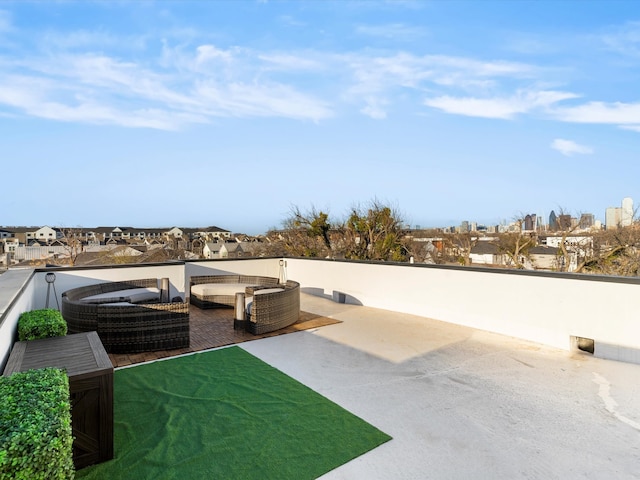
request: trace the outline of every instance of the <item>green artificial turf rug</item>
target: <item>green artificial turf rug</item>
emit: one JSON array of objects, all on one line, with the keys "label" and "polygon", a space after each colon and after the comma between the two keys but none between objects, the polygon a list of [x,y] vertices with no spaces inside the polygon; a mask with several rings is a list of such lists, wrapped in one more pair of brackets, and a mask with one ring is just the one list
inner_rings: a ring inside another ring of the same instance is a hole
[{"label": "green artificial turf rug", "polygon": [[389,436],[307,387],[238,347],[233,347],[117,370],[114,375],[114,459],[77,471],[76,479],[244,479],[314,479],[389,440]]}]

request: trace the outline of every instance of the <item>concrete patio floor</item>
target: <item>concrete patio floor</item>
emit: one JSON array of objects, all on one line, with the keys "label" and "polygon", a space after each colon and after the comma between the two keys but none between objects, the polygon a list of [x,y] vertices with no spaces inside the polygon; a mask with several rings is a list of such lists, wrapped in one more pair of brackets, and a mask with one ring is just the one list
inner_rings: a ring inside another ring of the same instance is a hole
[{"label": "concrete patio floor", "polygon": [[302,310],[342,320],[341,324],[243,343],[241,347],[320,393],[389,434],[393,440],[323,476],[325,480],[348,479],[497,479],[533,478],[640,479],[640,365],[599,359],[583,353],[571,353],[511,338],[415,316],[352,305],[339,304],[323,298],[302,294]]}]

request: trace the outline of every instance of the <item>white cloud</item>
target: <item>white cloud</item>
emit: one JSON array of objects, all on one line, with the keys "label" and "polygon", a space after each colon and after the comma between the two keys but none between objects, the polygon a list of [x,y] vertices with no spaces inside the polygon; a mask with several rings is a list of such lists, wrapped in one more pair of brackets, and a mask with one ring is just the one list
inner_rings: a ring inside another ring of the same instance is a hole
[{"label": "white cloud", "polygon": [[127,127],[140,127],[167,130],[176,130],[188,124],[206,122],[206,117],[194,113],[175,111],[169,109],[153,108],[139,108],[125,101],[119,105],[113,102],[109,103],[95,99],[85,93],[78,93],[78,89],[73,88],[73,94],[69,95],[63,89],[62,85],[50,80],[44,79],[37,80],[32,78],[15,76],[1,79],[7,88],[0,89],[0,104],[5,104],[30,116],[65,122],[77,122],[95,124],[112,124]]},{"label": "white cloud", "polygon": [[454,71],[463,73],[477,77],[530,77],[535,73],[536,68],[528,64],[518,62],[498,61],[483,61],[465,57],[437,55],[433,55],[424,57],[425,62],[432,66],[448,72]]},{"label": "white cloud", "polygon": [[638,132],[640,133],[640,124],[638,125],[628,125],[620,126],[621,129],[623,129]]},{"label": "white cloud", "polygon": [[[116,124],[120,126],[154,128],[171,130],[182,128],[190,123],[201,123],[220,116],[234,116],[238,117],[267,116],[317,121],[333,115],[327,103],[290,85],[261,78],[257,73],[260,67],[249,64],[246,57],[252,57],[255,65],[256,57],[238,49],[222,50],[210,45],[202,45],[188,53],[188,58],[177,49],[162,57],[166,69],[160,70],[152,64],[144,65],[131,61],[122,61],[105,55],[65,53],[57,56],[30,58],[5,65],[9,69],[25,72],[19,75],[5,75],[0,96],[0,103],[28,115],[62,121]],[[225,65],[225,69],[215,68],[221,62]]]},{"label": "white cloud", "polygon": [[367,105],[361,109],[360,112],[374,119],[379,120],[385,119],[387,116],[386,110],[383,108],[388,102],[383,99],[373,97],[369,97],[365,99]]},{"label": "white cloud", "polygon": [[[123,49],[119,37],[107,31],[73,31],[65,38],[61,32],[46,32],[34,44],[43,45],[43,52],[10,57],[0,55],[0,73],[10,80],[2,83],[5,92],[0,92],[0,103],[13,109],[11,113],[21,113],[66,121],[111,122],[121,125],[158,125],[162,128],[180,128],[191,122],[211,121],[213,117],[228,116],[242,117],[265,116],[317,121],[331,117],[341,101],[355,108],[362,114],[375,119],[387,119],[387,110],[396,102],[411,102],[452,114],[497,119],[511,119],[519,115],[539,113],[560,121],[588,123],[613,123],[635,131],[640,124],[640,103],[611,103],[593,102],[563,108],[559,103],[578,96],[570,92],[556,90],[540,78],[543,70],[531,64],[448,55],[418,55],[409,52],[383,53],[370,50],[342,53],[310,50],[264,51],[239,46],[223,47],[207,42],[196,42],[197,32],[190,32],[185,43],[173,45],[166,39],[154,39],[163,47],[156,56],[150,54],[153,38],[137,35],[138,47],[144,46],[145,56]],[[398,22],[386,25],[357,27],[360,34],[383,36],[409,36],[425,33],[421,30]],[[0,9],[0,31],[11,26],[9,15]],[[39,85],[34,94],[21,86],[31,83]],[[142,121],[143,115],[149,115],[149,122]]]},{"label": "white cloud", "polygon": [[635,21],[633,22],[629,22],[602,36],[601,40],[607,48],[620,54],[633,57],[637,57],[640,56],[640,22]]},{"label": "white cloud", "polygon": [[632,103],[627,103],[617,102],[613,103],[595,102],[589,102],[585,104],[573,107],[557,108],[553,113],[559,120],[567,122],[580,123],[607,124],[632,125],[640,124],[640,102]]},{"label": "white cloud", "polygon": [[546,108],[565,99],[575,98],[576,95],[568,92],[552,91],[520,91],[509,97],[481,98],[444,96],[426,99],[424,105],[441,110],[447,113],[486,118],[505,119],[510,119],[519,114],[527,113],[540,108]]},{"label": "white cloud", "polygon": [[103,50],[107,48],[115,48],[133,50],[140,50],[144,48],[146,39],[142,36],[132,35],[115,35],[105,31],[74,30],[76,31],[63,32],[48,31],[43,34],[42,42],[47,45],[49,49],[56,49],[60,50],[71,49],[75,50],[88,49],[92,49]]},{"label": "white cloud", "polygon": [[[484,94],[495,89],[498,79],[529,78],[536,69],[528,65],[511,62],[485,62],[467,58],[437,55],[418,56],[404,52],[388,56],[356,54],[346,55],[340,58],[351,78],[352,84],[345,92],[345,98],[354,103],[362,103],[366,105],[360,112],[370,115],[371,111],[368,99],[374,97],[390,98],[393,93],[410,90],[414,94],[427,90],[439,89],[471,91]],[[442,95],[436,99],[434,105],[449,106],[455,111],[459,109],[466,112],[467,108],[459,103],[468,103],[469,99],[458,101],[451,95]],[[495,104],[491,116],[501,118],[505,115],[509,116],[509,108]],[[486,100],[472,99],[471,103],[486,103]],[[383,110],[377,109],[376,115],[381,115]]]},{"label": "white cloud", "polygon": [[225,85],[221,85],[214,82],[203,82],[196,87],[197,97],[201,103],[203,110],[207,115],[218,116],[237,116],[241,117],[264,116],[271,116],[301,119],[310,119],[316,121],[332,116],[331,110],[321,102],[309,96],[300,93],[285,85],[274,84],[270,85],[236,83]]},{"label": "white cloud", "polygon": [[529,77],[533,74],[534,68],[525,64],[509,62],[484,62],[466,58],[436,55],[418,56],[403,52],[390,56],[375,56],[357,55],[345,56],[344,60],[353,73],[354,85],[353,89],[364,91],[369,91],[398,86],[417,88],[429,83],[445,85],[451,87],[465,88],[470,85],[475,87],[488,84],[493,85],[492,80],[496,78]]},{"label": "white cloud", "polygon": [[566,156],[570,156],[574,154],[592,154],[594,150],[590,147],[578,144],[574,141],[563,139],[555,139],[550,146],[554,149],[558,151],[562,154]]},{"label": "white cloud", "polygon": [[319,71],[324,69],[325,67],[322,61],[311,57],[311,54],[306,56],[290,54],[276,53],[271,53],[267,54],[259,54],[257,58],[265,63],[265,68],[272,70],[276,70],[292,72],[297,71]]},{"label": "white cloud", "polygon": [[232,53],[228,50],[224,50],[217,48],[213,45],[202,45],[196,48],[197,55],[196,56],[196,63],[205,63],[209,61],[215,60],[230,61],[232,58]]},{"label": "white cloud", "polygon": [[423,28],[408,26],[403,24],[395,23],[396,24],[376,25],[361,25],[356,27],[355,31],[357,34],[388,39],[407,41],[415,41],[424,36],[426,32]]}]

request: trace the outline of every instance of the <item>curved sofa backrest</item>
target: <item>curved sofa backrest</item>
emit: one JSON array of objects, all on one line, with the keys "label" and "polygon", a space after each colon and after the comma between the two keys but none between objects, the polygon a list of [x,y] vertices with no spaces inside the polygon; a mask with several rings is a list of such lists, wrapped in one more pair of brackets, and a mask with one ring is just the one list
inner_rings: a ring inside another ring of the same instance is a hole
[{"label": "curved sofa backrest", "polygon": [[122,290],[137,288],[157,288],[158,284],[158,280],[155,278],[150,278],[148,279],[141,279],[124,281],[100,283],[76,288],[66,291],[62,295],[63,303],[67,299],[68,301],[77,302],[86,297],[99,294]]},{"label": "curved sofa backrest", "polygon": [[139,288],[158,288],[158,280],[154,278],[124,281],[101,283],[68,290],[62,294],[61,312],[67,324],[69,334],[96,330],[106,350],[110,353],[126,353],[189,347],[190,342],[189,304],[180,302],[144,304],[131,304],[124,302],[118,305],[89,303],[81,302],[82,298],[94,295]]},{"label": "curved sofa backrest", "polygon": [[67,324],[69,333],[78,333],[87,331],[98,330],[98,319],[101,309],[101,305],[82,302],[81,300],[86,297],[116,291],[144,287],[157,287],[158,280],[154,278],[142,279],[94,284],[75,288],[62,293],[61,313]]},{"label": "curved sofa backrest", "polygon": [[234,283],[261,286],[274,286],[278,285],[278,279],[273,277],[260,276],[240,275],[233,274],[231,275],[218,275],[196,276],[190,277],[190,286],[201,284],[221,284]]},{"label": "curved sofa backrest", "polygon": [[262,294],[253,296],[252,306],[247,325],[247,330],[254,334],[260,334],[272,331],[292,325],[298,320],[300,309],[300,285],[297,281],[288,280],[282,290]]}]

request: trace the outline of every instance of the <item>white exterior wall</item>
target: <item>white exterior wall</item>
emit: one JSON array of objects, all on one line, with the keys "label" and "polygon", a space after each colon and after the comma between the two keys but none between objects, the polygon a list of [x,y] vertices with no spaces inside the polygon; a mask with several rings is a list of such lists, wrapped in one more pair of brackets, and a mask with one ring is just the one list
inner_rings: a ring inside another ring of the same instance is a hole
[{"label": "white exterior wall", "polygon": [[180,228],[176,227],[174,227],[168,231],[167,234],[167,235],[176,237],[177,238],[182,238],[183,236],[183,232]]},{"label": "white exterior wall", "polygon": [[[344,293],[346,302],[407,313],[472,327],[528,340],[567,350],[571,349],[571,336],[594,339],[597,356],[640,363],[640,311],[637,300],[640,290],[640,283],[632,279],[624,279],[620,282],[582,278],[578,275],[527,272],[523,273],[510,270],[482,269],[410,265],[374,264],[288,259],[288,277],[301,283],[303,291],[317,295],[338,298]],[[534,307],[530,299],[536,299],[535,305],[545,305],[541,308]]]},{"label": "white exterior wall", "polygon": [[539,254],[530,254],[530,259],[534,267],[541,269],[552,269],[557,268],[557,257],[553,255]]},{"label": "white exterior wall", "polygon": [[51,227],[46,226],[37,230],[31,238],[38,240],[42,240],[51,241],[55,240],[59,238],[57,232]]},{"label": "white exterior wall", "polygon": [[480,254],[470,253],[469,257],[472,263],[475,264],[493,264],[494,262],[494,255],[492,254]]},{"label": "white exterior wall", "polygon": [[57,246],[18,246],[15,250],[15,254],[14,258],[19,261],[28,260],[44,260],[53,257],[53,254],[65,255],[69,253],[64,246],[55,245]]},{"label": "white exterior wall", "polygon": [[13,340],[17,337],[17,331],[18,319],[23,312],[29,311],[35,309],[34,302],[36,287],[32,279],[33,269],[11,269],[0,276],[0,371],[3,370],[10,353],[13,344]]}]

